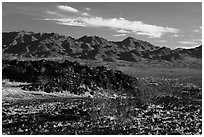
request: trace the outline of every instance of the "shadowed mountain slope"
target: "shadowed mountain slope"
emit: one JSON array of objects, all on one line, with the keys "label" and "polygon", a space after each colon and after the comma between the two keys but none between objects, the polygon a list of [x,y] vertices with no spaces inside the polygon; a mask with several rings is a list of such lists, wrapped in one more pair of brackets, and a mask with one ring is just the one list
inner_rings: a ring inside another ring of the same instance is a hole
[{"label": "shadowed mountain slope", "polygon": [[2,40],[3,56],[27,57],[28,58],[42,58],[57,57],[68,56],[76,58],[106,61],[107,59],[108,61],[123,60],[133,62],[144,59],[153,60],[151,59],[158,60],[165,60],[170,61],[180,59],[178,60],[183,60],[187,58],[202,58],[202,45],[196,48],[188,49],[180,49],[172,50],[166,47],[161,47],[155,46],[148,42],[140,40],[130,37],[127,38],[122,41],[115,42],[109,41],[101,37],[97,36],[84,36],[78,39],[73,38],[69,36],[65,36],[55,33],[38,33],[22,31],[17,32],[3,32],[2,36]]}]

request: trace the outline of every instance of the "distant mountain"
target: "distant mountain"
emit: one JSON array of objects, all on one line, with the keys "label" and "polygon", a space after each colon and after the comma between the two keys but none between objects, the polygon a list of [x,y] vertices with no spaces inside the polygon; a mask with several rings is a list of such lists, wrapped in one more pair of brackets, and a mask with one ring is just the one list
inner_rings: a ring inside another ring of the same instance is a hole
[{"label": "distant mountain", "polygon": [[121,48],[127,51],[135,50],[139,52],[146,51],[153,51],[159,49],[159,47],[153,45],[148,42],[140,40],[134,39],[136,38],[129,37],[120,42],[115,42],[115,45],[116,43],[119,47],[120,48]]},{"label": "distant mountain", "polygon": [[81,59],[104,60],[113,61],[118,60],[122,60],[134,62],[140,60],[165,60],[169,61],[182,60],[188,58],[202,58],[202,45],[196,48],[190,49],[180,49],[172,50],[166,47],[161,47],[155,46],[148,42],[140,40],[130,37],[127,38],[122,41],[115,42],[109,41],[101,37],[95,36],[84,36],[78,39],[73,38],[69,36],[65,36],[55,33],[39,33],[23,31],[17,32],[3,32],[2,37],[2,44],[3,56],[8,56],[34,58],[42,58],[57,57],[68,56]]}]

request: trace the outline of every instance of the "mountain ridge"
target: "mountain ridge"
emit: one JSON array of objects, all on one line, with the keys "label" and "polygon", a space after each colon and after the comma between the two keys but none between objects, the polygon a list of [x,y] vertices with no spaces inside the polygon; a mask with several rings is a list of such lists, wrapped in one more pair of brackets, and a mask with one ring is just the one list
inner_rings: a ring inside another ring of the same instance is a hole
[{"label": "mountain ridge", "polygon": [[55,33],[37,33],[29,31],[21,31],[17,32],[2,32],[2,47],[3,55],[13,56],[17,57],[40,58],[45,57],[43,58],[68,56],[81,59],[104,60],[104,61],[109,60],[109,61],[122,60],[133,62],[137,62],[139,57],[146,60],[163,60],[170,61],[180,59],[184,59],[184,57],[197,58],[199,59],[202,58],[202,44],[198,47],[190,49],[183,49],[181,48],[172,50],[172,49],[166,47],[162,47],[156,46],[146,41],[136,39],[132,37],[128,37],[124,40],[115,42],[113,41],[109,41],[104,38],[97,36],[89,36],[85,35],[77,39],[70,36],[66,36]]}]

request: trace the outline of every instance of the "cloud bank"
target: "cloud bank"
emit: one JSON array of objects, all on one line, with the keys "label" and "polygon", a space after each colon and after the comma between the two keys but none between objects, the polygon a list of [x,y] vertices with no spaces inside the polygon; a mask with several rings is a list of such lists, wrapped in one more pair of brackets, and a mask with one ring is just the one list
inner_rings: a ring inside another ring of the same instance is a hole
[{"label": "cloud bank", "polygon": [[92,9],[89,8],[83,8],[88,11]]},{"label": "cloud bank", "polygon": [[114,37],[126,36],[128,34],[117,34],[113,36],[116,36]]},{"label": "cloud bank", "polygon": [[197,45],[197,42],[193,41],[181,41],[178,43],[182,44],[193,45]]},{"label": "cloud bank", "polygon": [[202,26],[198,27],[200,28],[194,30],[194,32],[201,33],[202,33]]},{"label": "cloud bank", "polygon": [[119,29],[121,30],[117,30],[117,32],[122,33],[132,33],[129,31],[125,31],[127,30]]},{"label": "cloud bank", "polygon": [[84,12],[80,15],[87,16],[91,16],[86,12]]},{"label": "cloud bank", "polygon": [[[58,5],[57,8],[66,11],[73,12],[77,13],[77,16],[68,16],[61,18],[63,17],[56,16],[53,18],[46,18],[43,20],[54,22],[58,24],[72,26],[89,27],[93,27],[97,28],[102,27],[106,27],[114,30],[119,33],[122,33],[123,35],[126,33],[133,33],[137,35],[143,35],[147,36],[151,38],[159,38],[163,35],[168,33],[172,33],[176,34],[179,30],[179,29],[154,25],[144,23],[141,21],[134,21],[128,20],[124,18],[105,18],[91,15],[86,12],[82,12],[76,9],[69,6]],[[85,9],[88,10],[90,9]]]},{"label": "cloud bank", "polygon": [[72,17],[72,18],[54,19],[50,19],[46,18],[45,20],[48,20],[53,21],[58,24],[69,25],[74,26],[93,27],[106,27],[114,29],[121,29],[126,31],[130,31],[137,34],[138,35],[144,35],[155,38],[159,38],[163,35],[167,33],[176,33],[180,30],[173,28],[165,27],[161,27],[159,26],[146,24],[141,21],[130,21],[123,18],[111,18],[93,17]]}]

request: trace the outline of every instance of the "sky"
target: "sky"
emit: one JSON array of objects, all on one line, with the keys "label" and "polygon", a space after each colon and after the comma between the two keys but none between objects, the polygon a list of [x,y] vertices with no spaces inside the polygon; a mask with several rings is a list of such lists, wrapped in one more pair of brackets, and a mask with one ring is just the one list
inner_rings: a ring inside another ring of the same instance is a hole
[{"label": "sky", "polygon": [[2,31],[5,32],[26,30],[24,31],[43,32],[53,32],[68,36],[71,36],[75,38],[79,38],[85,35],[92,36],[94,35],[99,36],[111,41],[121,41],[128,37],[132,37],[138,39],[147,41],[157,46],[164,46],[173,49],[180,47],[189,48],[201,45],[202,41],[202,2],[179,2],[151,2],[108,2],[69,2],[65,3],[51,2],[46,3],[44,2],[2,2]]}]

